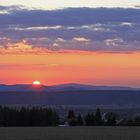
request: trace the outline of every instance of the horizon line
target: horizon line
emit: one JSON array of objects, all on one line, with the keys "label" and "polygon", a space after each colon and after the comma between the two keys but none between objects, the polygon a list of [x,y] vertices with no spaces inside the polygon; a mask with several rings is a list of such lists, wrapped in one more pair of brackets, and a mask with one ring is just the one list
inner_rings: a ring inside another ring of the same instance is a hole
[{"label": "horizon line", "polygon": [[[116,87],[131,88],[139,88],[140,90],[140,86],[136,86],[126,85],[121,85],[115,84],[117,85],[113,85],[109,84],[111,85],[107,84],[97,84],[85,83],[75,82],[71,83],[70,81],[70,83],[66,82],[67,83],[53,84],[45,84],[41,83],[41,86],[57,86],[61,85],[59,86],[64,85],[81,85],[85,86],[83,85],[87,86],[91,86],[106,87]],[[33,83],[24,83],[10,84],[0,83],[0,85],[10,86],[21,85],[33,85]]]}]

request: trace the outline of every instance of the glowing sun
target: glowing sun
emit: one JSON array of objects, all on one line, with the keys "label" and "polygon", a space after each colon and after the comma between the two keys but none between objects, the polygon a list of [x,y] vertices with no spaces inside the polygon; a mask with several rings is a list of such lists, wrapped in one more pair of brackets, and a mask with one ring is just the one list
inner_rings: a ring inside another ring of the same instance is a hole
[{"label": "glowing sun", "polygon": [[40,81],[35,81],[34,80],[33,85],[41,85]]},{"label": "glowing sun", "polygon": [[37,88],[41,87],[41,82],[39,81],[35,81],[32,83],[33,87]]}]

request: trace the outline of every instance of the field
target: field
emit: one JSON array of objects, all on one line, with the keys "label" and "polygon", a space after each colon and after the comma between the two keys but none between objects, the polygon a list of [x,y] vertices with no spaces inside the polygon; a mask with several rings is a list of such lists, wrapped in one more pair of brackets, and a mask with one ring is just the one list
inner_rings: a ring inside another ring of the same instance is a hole
[{"label": "field", "polygon": [[25,127],[27,128],[21,127],[8,127],[6,128],[0,128],[0,140],[140,140],[140,127],[33,127],[35,128],[29,127]]}]

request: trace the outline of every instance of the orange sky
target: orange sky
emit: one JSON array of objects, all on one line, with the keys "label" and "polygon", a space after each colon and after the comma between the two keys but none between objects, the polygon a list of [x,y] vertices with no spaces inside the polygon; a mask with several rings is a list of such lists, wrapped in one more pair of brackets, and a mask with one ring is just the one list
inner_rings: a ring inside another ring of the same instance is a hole
[{"label": "orange sky", "polygon": [[38,80],[45,84],[49,85],[65,83],[81,83],[99,85],[125,85],[129,86],[140,87],[140,52],[130,53],[113,53],[85,52],[75,51],[65,52],[61,52],[52,52],[44,54],[8,54],[0,55],[0,82],[7,84],[31,83],[36,80]]}]

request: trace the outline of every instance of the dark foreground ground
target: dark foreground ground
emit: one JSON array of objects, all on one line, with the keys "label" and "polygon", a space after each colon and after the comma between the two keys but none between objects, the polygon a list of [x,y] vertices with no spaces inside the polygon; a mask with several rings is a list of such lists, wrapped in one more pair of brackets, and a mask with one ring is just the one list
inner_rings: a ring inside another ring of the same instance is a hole
[{"label": "dark foreground ground", "polygon": [[47,128],[49,127],[33,127],[35,128],[30,127],[26,128],[22,127],[9,127],[5,128],[0,128],[0,140],[140,140],[140,127],[63,127],[65,128],[60,127],[56,127],[52,128],[53,127]]}]

